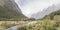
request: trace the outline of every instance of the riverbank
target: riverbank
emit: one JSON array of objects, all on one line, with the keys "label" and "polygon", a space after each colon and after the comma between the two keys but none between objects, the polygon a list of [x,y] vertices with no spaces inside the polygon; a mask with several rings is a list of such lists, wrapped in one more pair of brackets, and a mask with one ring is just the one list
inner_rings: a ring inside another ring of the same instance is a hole
[{"label": "riverbank", "polygon": [[0,30],[2,30],[12,27],[12,26],[21,25],[25,24],[27,21],[0,21]]}]

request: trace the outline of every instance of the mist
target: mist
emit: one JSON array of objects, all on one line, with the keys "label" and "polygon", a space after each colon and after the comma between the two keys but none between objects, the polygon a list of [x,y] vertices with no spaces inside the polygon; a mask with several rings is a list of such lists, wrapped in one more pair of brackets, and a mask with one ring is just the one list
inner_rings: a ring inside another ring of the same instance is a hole
[{"label": "mist", "polygon": [[56,5],[56,4],[60,3],[60,0],[15,0],[15,1],[18,5],[24,15],[28,17],[31,17],[31,15],[40,11],[44,11],[42,10],[48,8],[48,7],[54,5],[52,4]]}]

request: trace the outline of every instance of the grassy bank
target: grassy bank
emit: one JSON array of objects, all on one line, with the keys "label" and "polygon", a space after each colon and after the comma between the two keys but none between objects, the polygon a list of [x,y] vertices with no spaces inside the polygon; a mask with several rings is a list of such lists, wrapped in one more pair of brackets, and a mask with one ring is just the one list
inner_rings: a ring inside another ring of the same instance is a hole
[{"label": "grassy bank", "polygon": [[49,18],[51,17],[48,16],[42,20],[39,21],[35,24],[34,24],[27,26],[21,27],[17,30],[60,30],[60,15],[55,15],[53,19],[53,20]]},{"label": "grassy bank", "polygon": [[13,26],[20,25],[22,25],[26,23],[28,21],[0,21],[0,30],[3,30]]}]

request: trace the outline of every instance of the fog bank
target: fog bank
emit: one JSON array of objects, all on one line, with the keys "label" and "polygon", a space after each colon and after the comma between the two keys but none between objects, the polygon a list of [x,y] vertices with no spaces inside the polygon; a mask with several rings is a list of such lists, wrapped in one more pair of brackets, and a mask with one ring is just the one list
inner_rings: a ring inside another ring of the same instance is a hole
[{"label": "fog bank", "polygon": [[15,0],[15,1],[18,5],[24,15],[28,17],[31,17],[31,15],[40,11],[44,11],[42,10],[48,8],[48,7],[53,5],[54,3],[54,5],[60,3],[60,0]]}]

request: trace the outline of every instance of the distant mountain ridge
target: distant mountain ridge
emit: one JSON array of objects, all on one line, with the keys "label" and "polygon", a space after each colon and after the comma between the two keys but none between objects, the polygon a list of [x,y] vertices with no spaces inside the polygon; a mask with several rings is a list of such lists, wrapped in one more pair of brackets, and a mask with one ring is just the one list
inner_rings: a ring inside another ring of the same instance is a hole
[{"label": "distant mountain ridge", "polygon": [[50,6],[46,9],[45,9],[42,11],[35,14],[33,14],[30,16],[36,19],[41,19],[47,15],[48,15],[53,12],[56,11],[58,11],[60,9],[60,5],[59,7],[60,4],[55,5]]}]

